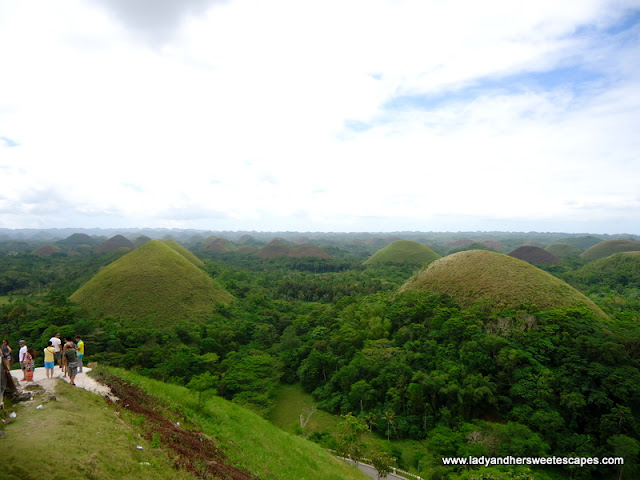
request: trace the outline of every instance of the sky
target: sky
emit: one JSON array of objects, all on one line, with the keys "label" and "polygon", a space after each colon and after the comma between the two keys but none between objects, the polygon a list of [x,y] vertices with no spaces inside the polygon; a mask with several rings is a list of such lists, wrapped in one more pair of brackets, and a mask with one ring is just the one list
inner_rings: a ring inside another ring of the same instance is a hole
[{"label": "sky", "polygon": [[640,0],[482,0],[179,0],[32,0],[0,0],[0,228],[125,227],[192,228],[219,231],[527,231],[585,233],[640,233]]}]

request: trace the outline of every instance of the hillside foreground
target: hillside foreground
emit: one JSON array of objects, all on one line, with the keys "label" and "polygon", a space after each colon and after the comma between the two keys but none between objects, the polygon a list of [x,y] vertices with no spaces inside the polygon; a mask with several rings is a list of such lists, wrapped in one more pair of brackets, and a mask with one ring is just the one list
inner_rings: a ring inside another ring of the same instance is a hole
[{"label": "hillside foreground", "polygon": [[[76,376],[77,387],[70,386],[56,367],[56,379],[45,379],[44,368],[37,368],[32,382],[18,382],[23,390],[32,394],[33,399],[6,406],[8,422],[1,438],[4,478],[25,480],[42,478],[57,479],[67,478],[68,471],[53,468],[54,463],[68,456],[78,477],[92,479],[164,479],[223,478],[236,480],[301,478],[312,479],[358,479],[367,478],[354,468],[336,459],[315,444],[286,434],[251,412],[216,397],[200,403],[194,394],[185,388],[144,379],[128,372],[99,369],[89,376],[85,373]],[[18,381],[22,371],[15,370],[11,372]],[[9,412],[15,412],[15,418],[9,418]],[[145,390],[153,390],[155,395],[151,395]]]}]

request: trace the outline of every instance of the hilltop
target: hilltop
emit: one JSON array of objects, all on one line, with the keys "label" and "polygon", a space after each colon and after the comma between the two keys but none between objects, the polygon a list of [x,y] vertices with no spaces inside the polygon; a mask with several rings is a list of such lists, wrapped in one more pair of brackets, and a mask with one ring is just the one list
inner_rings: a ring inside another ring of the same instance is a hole
[{"label": "hilltop", "polygon": [[588,307],[600,318],[606,318],[605,314],[591,301],[581,293],[563,281],[524,261],[502,254],[480,250],[474,250],[457,253],[435,261],[412,277],[401,287],[401,291],[414,290],[426,290],[450,295],[465,308],[479,302],[486,302],[494,309],[499,311],[508,308],[517,308],[524,304],[533,304],[544,310],[565,307]]},{"label": "hilltop", "polygon": [[398,240],[379,250],[367,260],[363,263],[370,265],[388,263],[407,264],[424,265],[440,258],[440,255],[435,252],[428,247],[415,241],[405,240]]},{"label": "hilltop", "polygon": [[255,255],[261,258],[279,258],[310,257],[326,259],[330,258],[329,254],[321,248],[313,245],[296,245],[290,244],[279,238],[276,238],[263,247],[258,250]]},{"label": "hilltop", "polygon": [[634,251],[630,252],[623,252],[593,261],[573,273],[572,278],[577,282],[591,286],[596,285],[606,286],[615,290],[623,290],[626,288],[640,288],[640,251]]},{"label": "hilltop", "polygon": [[507,254],[510,256],[527,262],[536,265],[552,265],[561,263],[561,259],[546,250],[536,246],[522,246]]},{"label": "hilltop", "polygon": [[123,320],[148,323],[163,329],[180,322],[207,318],[213,312],[217,304],[228,304],[234,298],[219,286],[212,278],[175,250],[161,241],[152,240],[105,267],[74,293],[70,298],[98,317],[108,316]]},{"label": "hilltop", "polygon": [[95,253],[109,253],[121,249],[126,249],[133,250],[137,247],[128,239],[121,235],[115,235],[103,243],[95,249]]},{"label": "hilltop", "polygon": [[615,239],[613,240],[609,240],[603,241],[585,250],[581,255],[582,258],[588,260],[595,260],[609,256],[617,253],[631,251],[640,251],[640,242],[638,241],[622,239]]},{"label": "hilltop", "polygon": [[545,250],[559,258],[576,257],[582,253],[582,249],[570,244],[564,243],[555,243],[546,247]]}]

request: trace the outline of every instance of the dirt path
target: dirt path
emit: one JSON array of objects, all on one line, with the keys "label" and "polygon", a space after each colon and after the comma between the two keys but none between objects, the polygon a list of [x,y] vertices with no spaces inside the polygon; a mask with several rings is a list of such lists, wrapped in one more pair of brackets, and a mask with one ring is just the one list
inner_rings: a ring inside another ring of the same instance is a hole
[{"label": "dirt path", "polygon": [[[60,368],[56,366],[54,370],[54,377],[46,379],[46,369],[43,367],[36,368],[34,371],[34,378],[33,382],[26,382],[20,381],[22,374],[22,370],[12,370],[11,373],[14,378],[21,388],[35,383],[43,387],[45,391],[52,394],[54,393],[57,382],[61,380],[69,382],[69,377],[64,377]],[[108,397],[112,400],[117,400],[108,387],[96,381],[86,374],[92,370],[84,366],[83,373],[78,374],[75,379],[76,386],[100,395]]]}]

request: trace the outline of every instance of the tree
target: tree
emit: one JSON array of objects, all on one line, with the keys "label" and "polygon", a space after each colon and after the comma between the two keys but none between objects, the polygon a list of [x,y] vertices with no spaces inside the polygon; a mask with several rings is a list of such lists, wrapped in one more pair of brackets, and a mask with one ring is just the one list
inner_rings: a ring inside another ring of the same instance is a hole
[{"label": "tree", "polygon": [[350,413],[343,415],[344,420],[339,426],[341,431],[338,440],[338,453],[345,458],[350,458],[357,463],[361,460],[364,449],[364,444],[362,440],[363,433],[368,430],[367,425],[362,420],[355,417]]},{"label": "tree", "polygon": [[194,390],[198,392],[198,406],[202,406],[202,396],[203,392],[209,391],[215,395],[215,390],[214,388],[218,379],[212,375],[208,371],[201,374],[196,376],[195,376],[190,380],[186,386],[190,389]]},{"label": "tree", "polygon": [[378,480],[382,478],[386,478],[392,470],[392,464],[394,463],[394,459],[386,452],[376,451],[372,456],[371,460],[374,467],[377,471]]}]

